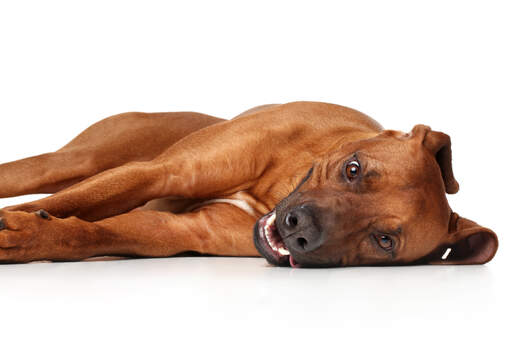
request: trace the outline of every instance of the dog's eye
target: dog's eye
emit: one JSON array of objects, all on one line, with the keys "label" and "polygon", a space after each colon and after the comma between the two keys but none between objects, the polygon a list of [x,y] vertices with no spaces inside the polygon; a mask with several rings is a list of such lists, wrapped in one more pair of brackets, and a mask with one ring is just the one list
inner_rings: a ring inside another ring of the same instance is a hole
[{"label": "dog's eye", "polygon": [[355,180],[359,175],[360,173],[360,165],[358,161],[356,160],[352,160],[346,164],[346,168],[345,169],[346,175],[349,181]]},{"label": "dog's eye", "polygon": [[389,236],[381,234],[375,235],[375,237],[377,242],[381,248],[387,251],[389,251],[393,249],[394,245],[393,239]]}]

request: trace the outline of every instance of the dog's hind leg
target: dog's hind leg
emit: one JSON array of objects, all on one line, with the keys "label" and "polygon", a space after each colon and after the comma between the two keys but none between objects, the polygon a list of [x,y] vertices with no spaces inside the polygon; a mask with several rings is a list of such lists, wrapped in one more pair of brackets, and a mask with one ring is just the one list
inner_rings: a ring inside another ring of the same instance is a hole
[{"label": "dog's hind leg", "polygon": [[0,211],[0,263],[19,263],[37,260],[80,260],[95,256],[165,257],[188,251],[193,251],[205,254],[237,256],[258,256],[252,241],[252,227],[257,218],[236,207],[223,202],[202,207],[196,211],[178,215],[166,212],[150,211],[136,211],[94,222],[88,222],[74,217],[59,219],[43,211],[33,213]]},{"label": "dog's hind leg", "polygon": [[107,169],[114,168],[131,161],[142,161],[151,160],[180,139],[194,131],[224,120],[202,114],[187,112],[176,113],[128,113],[112,116],[93,125],[80,134],[68,144],[58,151],[3,164],[0,165],[0,197],[10,197],[27,194],[42,193],[54,193]]}]

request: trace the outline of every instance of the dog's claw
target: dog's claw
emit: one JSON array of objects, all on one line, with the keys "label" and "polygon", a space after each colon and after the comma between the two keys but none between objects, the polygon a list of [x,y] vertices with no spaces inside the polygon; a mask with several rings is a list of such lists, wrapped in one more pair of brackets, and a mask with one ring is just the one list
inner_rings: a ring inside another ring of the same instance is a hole
[{"label": "dog's claw", "polygon": [[2,218],[0,218],[0,231],[6,228],[6,226]]},{"label": "dog's claw", "polygon": [[48,220],[50,219],[49,213],[46,211],[42,209],[38,211],[37,210],[36,215],[37,215],[42,218]]}]

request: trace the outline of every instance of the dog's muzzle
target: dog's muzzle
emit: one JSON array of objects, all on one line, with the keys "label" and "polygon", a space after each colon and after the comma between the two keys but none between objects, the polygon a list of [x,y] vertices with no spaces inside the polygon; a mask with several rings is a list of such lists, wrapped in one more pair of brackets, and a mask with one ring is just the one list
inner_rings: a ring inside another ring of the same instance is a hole
[{"label": "dog's muzzle", "polygon": [[292,254],[302,255],[315,250],[320,247],[323,242],[321,230],[317,227],[312,209],[307,206],[298,206],[287,210],[281,213],[281,210],[275,209],[257,221],[254,230],[254,240],[257,250],[272,264],[280,266],[286,266],[299,267]]}]

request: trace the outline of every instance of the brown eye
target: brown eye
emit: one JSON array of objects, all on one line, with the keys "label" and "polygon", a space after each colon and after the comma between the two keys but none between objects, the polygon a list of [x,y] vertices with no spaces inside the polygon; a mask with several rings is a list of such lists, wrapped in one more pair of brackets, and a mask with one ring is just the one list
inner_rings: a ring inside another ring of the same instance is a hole
[{"label": "brown eye", "polygon": [[346,170],[345,168],[346,175],[349,181],[351,181],[355,179],[359,176],[360,172],[360,165],[358,161],[354,160],[352,161],[350,161],[346,166]]},{"label": "brown eye", "polygon": [[376,235],[375,238],[380,247],[387,251],[389,251],[393,249],[394,245],[393,239],[390,237],[386,235]]}]

